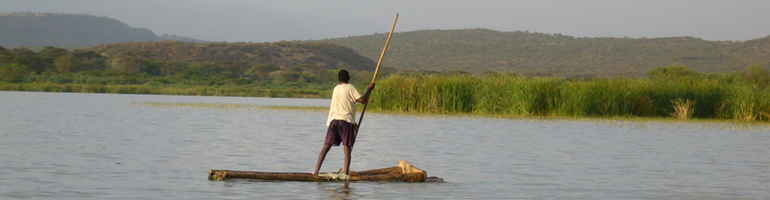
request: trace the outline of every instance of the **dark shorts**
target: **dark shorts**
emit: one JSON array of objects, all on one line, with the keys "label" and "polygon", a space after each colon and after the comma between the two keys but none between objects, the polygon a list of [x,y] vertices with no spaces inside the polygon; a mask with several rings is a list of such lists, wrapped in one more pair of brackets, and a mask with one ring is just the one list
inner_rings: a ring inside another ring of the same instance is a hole
[{"label": "dark shorts", "polygon": [[343,120],[334,120],[331,121],[327,131],[326,139],[324,144],[332,145],[335,146],[339,146],[341,142],[346,146],[350,146],[352,147],[355,142],[355,130],[354,125]]}]

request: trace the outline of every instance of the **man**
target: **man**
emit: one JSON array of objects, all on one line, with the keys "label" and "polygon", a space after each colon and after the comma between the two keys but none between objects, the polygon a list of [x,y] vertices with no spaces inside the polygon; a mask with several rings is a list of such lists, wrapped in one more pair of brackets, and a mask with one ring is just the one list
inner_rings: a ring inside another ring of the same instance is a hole
[{"label": "man", "polygon": [[344,173],[349,175],[349,168],[352,149],[355,142],[355,132],[356,126],[355,122],[356,102],[364,104],[368,102],[368,99],[375,84],[371,83],[363,96],[356,90],[354,86],[348,83],[350,79],[348,71],[344,70],[340,70],[338,74],[339,84],[334,88],[329,113],[326,124],[328,128],[325,143],[319,155],[314,174],[312,175],[317,176],[325,157],[332,146],[339,146],[340,143],[343,143],[345,156]]}]

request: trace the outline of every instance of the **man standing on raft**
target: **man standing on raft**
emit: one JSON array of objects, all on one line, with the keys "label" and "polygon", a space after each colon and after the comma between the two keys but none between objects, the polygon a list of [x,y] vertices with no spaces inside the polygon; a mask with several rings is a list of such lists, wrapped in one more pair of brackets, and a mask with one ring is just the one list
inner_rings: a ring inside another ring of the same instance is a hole
[{"label": "man standing on raft", "polygon": [[331,100],[331,104],[328,117],[326,124],[328,128],[324,145],[319,155],[314,174],[312,175],[317,176],[325,157],[332,146],[338,146],[343,142],[345,156],[344,173],[349,175],[349,170],[351,158],[351,154],[355,140],[355,133],[356,125],[355,121],[356,101],[363,104],[367,103],[372,90],[374,89],[375,84],[371,83],[363,96],[356,90],[354,86],[347,82],[351,79],[347,70],[340,70],[338,74],[339,84],[334,88]]}]

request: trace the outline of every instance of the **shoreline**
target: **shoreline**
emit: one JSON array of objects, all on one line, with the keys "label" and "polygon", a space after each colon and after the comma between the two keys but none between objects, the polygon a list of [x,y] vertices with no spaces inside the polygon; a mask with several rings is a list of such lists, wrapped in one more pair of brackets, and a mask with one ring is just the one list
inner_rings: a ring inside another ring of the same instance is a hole
[{"label": "shoreline", "polygon": [[[472,120],[520,120],[524,121],[535,120],[546,120],[576,122],[591,122],[628,125],[631,124],[638,125],[642,125],[666,123],[680,123],[692,125],[699,125],[705,127],[752,129],[770,130],[770,122],[762,121],[747,121],[735,119],[713,119],[693,118],[686,120],[679,119],[674,117],[571,117],[549,116],[527,116],[505,115],[496,115],[465,113],[429,113],[409,111],[385,111],[378,109],[371,109],[367,112],[388,115],[421,118],[443,117],[448,118],[468,118]],[[308,112],[328,112],[328,107],[318,106],[256,106],[248,104],[227,104],[205,103],[172,103],[150,102],[132,102],[131,105],[158,107],[190,107],[220,109],[249,109],[286,110]],[[360,113],[361,109],[360,107],[356,110]]]},{"label": "shoreline", "polygon": [[197,86],[175,85],[167,85],[163,86],[157,85],[111,85],[89,84],[65,84],[43,83],[10,83],[0,82],[0,91],[16,91],[39,92],[59,92],[82,93],[130,94],[146,94],[169,95],[197,96],[248,97],[294,98],[326,98],[328,92],[324,90],[310,89],[278,88],[235,86]]},{"label": "shoreline", "polygon": [[[321,95],[329,91],[311,89],[297,89],[287,88],[281,89],[258,87],[230,86],[168,86],[146,85],[105,85],[83,84],[56,84],[4,83],[0,82],[0,91],[39,92],[97,93],[114,94],[144,94],[194,96],[243,97],[292,98],[317,99],[325,99],[329,95]],[[770,127],[770,121],[756,120],[750,121],[737,119],[717,118],[701,118],[679,119],[671,116],[665,117],[619,116],[604,117],[600,116],[570,116],[548,115],[525,115],[513,114],[460,112],[456,111],[440,113],[432,111],[425,111],[385,110],[381,108],[372,107],[367,111],[382,114],[386,114],[425,117],[435,116],[450,117],[474,117],[494,119],[515,119],[560,120],[579,121],[588,120],[636,122],[674,122],[697,123],[723,123]],[[307,111],[317,111],[322,112],[327,111],[327,107],[283,106],[259,106],[260,109],[294,110]],[[238,107],[239,105],[204,105],[196,105],[196,107]],[[182,103],[170,103],[176,106],[193,106]],[[169,105],[157,104],[152,106],[171,106]]]}]

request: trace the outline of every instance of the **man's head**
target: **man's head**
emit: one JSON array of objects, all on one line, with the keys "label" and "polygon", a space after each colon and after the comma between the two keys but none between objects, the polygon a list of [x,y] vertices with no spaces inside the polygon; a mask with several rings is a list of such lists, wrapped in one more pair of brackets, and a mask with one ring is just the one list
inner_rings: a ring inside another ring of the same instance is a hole
[{"label": "man's head", "polygon": [[338,74],[338,78],[339,82],[346,83],[350,80],[350,77],[348,71],[343,69],[344,70],[340,70]]}]

